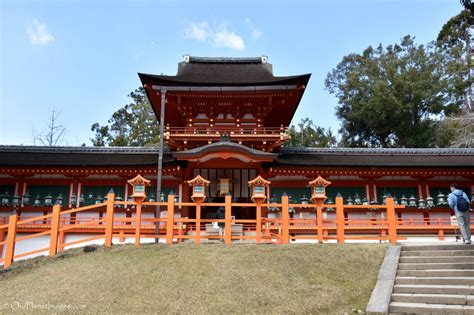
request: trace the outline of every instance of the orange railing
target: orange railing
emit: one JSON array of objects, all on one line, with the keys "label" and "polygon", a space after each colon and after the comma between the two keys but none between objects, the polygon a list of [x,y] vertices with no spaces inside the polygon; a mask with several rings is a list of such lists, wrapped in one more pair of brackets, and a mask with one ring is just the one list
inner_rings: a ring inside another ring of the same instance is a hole
[{"label": "orange railing", "polygon": [[[143,237],[157,238],[162,231],[167,244],[192,239],[197,245],[203,240],[221,239],[226,244],[231,244],[233,240],[254,240],[257,244],[262,242],[284,244],[297,240],[315,240],[320,243],[331,239],[343,244],[346,240],[387,240],[391,243],[396,243],[406,233],[438,234],[439,239],[443,239],[445,232],[454,232],[456,227],[452,225],[449,218],[399,218],[396,213],[404,210],[405,206],[395,205],[393,198],[387,198],[385,205],[344,205],[342,197],[337,197],[335,205],[319,204],[290,204],[287,196],[282,196],[280,203],[232,203],[232,196],[226,196],[224,203],[204,203],[186,202],[175,204],[174,196],[169,194],[167,202],[145,202],[141,203],[118,201],[114,201],[114,194],[110,193],[104,203],[63,211],[59,205],[55,205],[51,214],[34,217],[11,215],[8,219],[0,217],[0,254],[6,251],[0,260],[7,269],[15,259],[45,252],[52,256],[70,246],[103,239],[105,246],[110,247],[114,236],[122,240],[126,237],[133,237],[138,247]],[[15,254],[17,243],[49,235],[49,246]],[[201,219],[202,207],[221,207],[225,207],[225,219]],[[231,210],[236,207],[255,208],[256,219],[233,219]],[[142,207],[156,207],[167,211],[167,217],[142,217]],[[195,208],[197,218],[174,218],[175,207]],[[290,218],[289,208],[316,211],[314,218]],[[356,218],[346,217],[350,211],[374,211],[378,213],[378,217]],[[134,217],[115,217],[116,207],[129,207],[134,206]],[[262,210],[269,207],[278,208],[281,218],[267,218],[262,216]],[[203,233],[213,222],[224,223],[223,233]],[[94,235],[65,243],[65,236],[69,233],[95,234]],[[105,217],[75,216],[81,212],[105,210]],[[323,210],[329,208],[335,209],[335,214],[328,218],[323,216]],[[24,233],[30,231],[27,235],[18,238],[17,233]]]},{"label": "orange railing", "polygon": [[170,127],[166,129],[167,135],[184,135],[182,134],[191,135],[218,135],[226,133],[230,135],[280,135],[281,133],[285,133],[286,129],[278,127],[253,127],[255,128],[247,127],[221,126],[214,126],[212,127]]}]

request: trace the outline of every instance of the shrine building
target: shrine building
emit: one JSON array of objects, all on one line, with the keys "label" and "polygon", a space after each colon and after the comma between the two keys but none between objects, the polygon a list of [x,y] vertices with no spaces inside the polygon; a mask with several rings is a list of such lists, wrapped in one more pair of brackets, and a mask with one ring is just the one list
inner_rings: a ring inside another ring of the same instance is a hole
[{"label": "shrine building", "polygon": [[[409,149],[357,148],[296,148],[287,145],[287,130],[308,85],[311,74],[275,76],[266,56],[254,58],[219,58],[185,56],[179,64],[176,75],[138,74],[158,120],[163,119],[165,147],[163,153],[162,194],[156,195],[159,149],[154,147],[55,147],[33,146],[0,146],[0,217],[6,219],[13,211],[21,217],[32,217],[50,213],[53,204],[61,204],[63,210],[101,203],[112,188],[117,201],[126,201],[131,199],[131,188],[127,181],[139,174],[151,181],[147,191],[149,201],[165,201],[168,194],[174,193],[178,207],[174,215],[178,217],[195,218],[196,212],[194,208],[178,205],[183,202],[190,202],[192,191],[187,182],[199,175],[210,182],[206,189],[207,202],[218,202],[228,193],[237,204],[251,202],[250,181],[259,175],[270,183],[266,188],[269,202],[278,202],[283,194],[288,194],[291,203],[307,203],[310,196],[308,182],[320,176],[332,183],[327,188],[325,217],[331,218],[332,206],[338,193],[343,196],[345,205],[383,205],[388,195],[394,197],[395,204],[406,205],[405,210],[396,212],[399,218],[428,219],[449,218],[451,210],[445,205],[450,183],[457,182],[471,197],[474,193],[474,150],[450,148]],[[255,208],[234,207],[231,214],[236,219],[256,219]],[[291,207],[291,218],[315,218],[315,212],[305,208]],[[368,213],[357,210],[345,212],[346,219],[366,217]],[[133,209],[124,207],[116,209],[116,216],[133,217]],[[267,218],[278,217],[279,213],[270,207],[264,207],[261,214]],[[212,207],[203,207],[202,218],[212,218],[216,210]],[[143,217],[154,217],[154,207],[143,207]],[[89,215],[104,216],[101,211]],[[310,117],[317,122],[319,117]]]}]

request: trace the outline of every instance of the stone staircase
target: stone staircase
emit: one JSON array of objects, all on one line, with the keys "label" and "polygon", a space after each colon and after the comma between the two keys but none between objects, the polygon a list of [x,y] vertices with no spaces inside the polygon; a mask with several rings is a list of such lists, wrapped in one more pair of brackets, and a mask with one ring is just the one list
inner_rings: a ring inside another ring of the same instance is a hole
[{"label": "stone staircase", "polygon": [[401,247],[400,257],[389,308],[390,313],[422,313],[451,314],[474,314],[474,245],[411,245]]}]

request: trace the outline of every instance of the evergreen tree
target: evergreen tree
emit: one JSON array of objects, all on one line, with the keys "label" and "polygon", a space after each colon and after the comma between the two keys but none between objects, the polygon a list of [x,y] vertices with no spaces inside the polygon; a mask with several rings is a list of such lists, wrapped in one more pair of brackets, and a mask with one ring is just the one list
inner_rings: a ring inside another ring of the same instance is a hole
[{"label": "evergreen tree", "polygon": [[145,89],[141,87],[127,95],[134,101],[128,104],[116,111],[108,121],[108,125],[102,126],[98,123],[94,123],[90,129],[95,132],[95,137],[91,139],[94,146],[154,146],[159,144],[159,123],[146,96]]},{"label": "evergreen tree", "polygon": [[299,129],[297,130],[294,125],[289,127],[288,132],[290,138],[285,144],[285,146],[302,147],[332,147],[336,146],[337,142],[335,137],[332,132],[330,128],[326,130],[325,128],[319,126],[315,126],[311,119],[307,118],[303,118],[298,125]]},{"label": "evergreen tree", "polygon": [[438,146],[436,130],[443,115],[459,112],[460,104],[452,95],[450,88],[454,69],[450,68],[443,52],[433,44],[417,45],[412,37],[406,36],[398,43],[385,48],[380,45],[376,48],[369,47],[360,54],[354,53],[346,56],[328,75],[325,82],[327,90],[339,98],[339,104],[336,108],[336,115],[342,122],[341,135],[343,144],[354,147],[429,147]]}]

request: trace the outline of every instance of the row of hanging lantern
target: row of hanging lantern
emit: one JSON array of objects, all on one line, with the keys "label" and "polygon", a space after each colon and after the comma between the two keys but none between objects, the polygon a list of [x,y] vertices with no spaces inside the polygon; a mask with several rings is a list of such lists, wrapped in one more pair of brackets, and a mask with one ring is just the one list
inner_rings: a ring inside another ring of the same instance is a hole
[{"label": "row of hanging lantern", "polygon": [[30,205],[30,201],[33,201],[33,206],[37,207],[42,206],[51,206],[55,204],[62,204],[64,199],[61,193],[55,199],[49,192],[45,197],[41,197],[37,194],[35,198],[30,197],[29,193],[26,193],[21,197],[17,194],[10,198],[9,194],[5,193],[1,198],[0,204],[3,206],[12,206],[17,207],[22,206],[26,206]]},{"label": "row of hanging lantern", "polygon": [[[405,205],[406,207],[422,209],[428,209],[436,207],[443,207],[448,205],[446,195],[440,192],[436,197],[436,204],[434,198],[430,195],[425,199],[421,197],[417,199],[413,194],[408,199],[404,194],[399,200],[394,196],[394,205]],[[346,205],[377,205],[378,203],[374,201],[369,202],[365,196],[361,198],[357,193],[353,199],[350,195],[346,201]],[[331,199],[329,197],[325,203],[328,205],[334,205],[334,201]],[[388,194],[385,193],[382,198],[382,204],[385,205]],[[325,209],[328,211],[335,211],[335,207],[329,207]],[[303,204],[305,200],[302,197],[301,202]],[[375,207],[373,210],[377,210]]]}]

